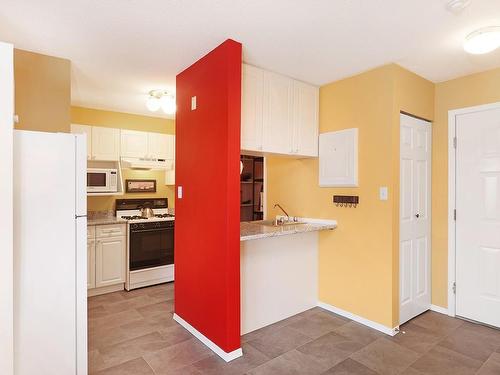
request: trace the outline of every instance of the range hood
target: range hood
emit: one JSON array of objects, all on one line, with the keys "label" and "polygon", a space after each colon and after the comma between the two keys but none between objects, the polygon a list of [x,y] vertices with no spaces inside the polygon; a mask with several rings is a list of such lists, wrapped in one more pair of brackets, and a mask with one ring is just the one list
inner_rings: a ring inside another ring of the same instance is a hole
[{"label": "range hood", "polygon": [[128,169],[143,170],[167,170],[173,168],[173,160],[157,159],[135,158],[121,158],[121,164],[122,168]]}]

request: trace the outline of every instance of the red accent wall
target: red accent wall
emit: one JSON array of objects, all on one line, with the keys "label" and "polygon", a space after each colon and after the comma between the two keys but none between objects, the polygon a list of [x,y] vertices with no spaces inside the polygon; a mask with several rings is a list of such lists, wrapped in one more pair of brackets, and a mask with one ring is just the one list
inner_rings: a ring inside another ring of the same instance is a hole
[{"label": "red accent wall", "polygon": [[[177,110],[176,117],[176,168],[175,281],[175,312],[226,352],[240,348],[240,272],[239,173],[242,45],[232,40],[227,40],[177,76],[176,83]],[[191,99],[195,95],[197,99],[197,110],[191,110]],[[183,197],[179,199],[177,192],[178,185],[183,187]]]}]

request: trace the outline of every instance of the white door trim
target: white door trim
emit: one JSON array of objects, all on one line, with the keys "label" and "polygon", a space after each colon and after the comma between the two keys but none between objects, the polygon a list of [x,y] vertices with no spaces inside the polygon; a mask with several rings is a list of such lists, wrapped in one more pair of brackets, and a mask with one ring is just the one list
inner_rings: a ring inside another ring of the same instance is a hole
[{"label": "white door trim", "polygon": [[456,317],[456,295],[453,286],[456,280],[456,245],[455,241],[456,223],[454,218],[456,203],[456,156],[454,144],[454,140],[456,132],[456,116],[459,115],[494,109],[500,109],[500,102],[469,107],[448,111],[448,316]]}]

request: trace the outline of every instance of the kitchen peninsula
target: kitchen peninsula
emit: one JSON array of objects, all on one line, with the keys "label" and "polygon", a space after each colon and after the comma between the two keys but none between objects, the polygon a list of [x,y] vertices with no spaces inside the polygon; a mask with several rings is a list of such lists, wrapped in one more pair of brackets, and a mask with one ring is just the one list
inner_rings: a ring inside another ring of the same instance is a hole
[{"label": "kitchen peninsula", "polygon": [[333,220],[324,220],[299,218],[297,222],[292,222],[274,226],[272,221],[264,221],[242,222],[240,226],[240,246],[241,256],[240,260],[241,290],[241,335],[271,324],[316,306],[318,301],[318,231],[331,230],[337,228],[337,222]]}]

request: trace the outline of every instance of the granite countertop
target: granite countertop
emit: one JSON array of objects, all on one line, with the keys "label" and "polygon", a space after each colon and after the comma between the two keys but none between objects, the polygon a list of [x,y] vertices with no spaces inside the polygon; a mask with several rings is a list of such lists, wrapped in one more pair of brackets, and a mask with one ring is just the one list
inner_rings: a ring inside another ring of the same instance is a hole
[{"label": "granite countertop", "polygon": [[100,225],[121,224],[125,224],[128,222],[124,219],[118,218],[114,216],[115,217],[105,217],[101,218],[87,219],[87,225],[90,226]]},{"label": "granite countertop", "polygon": [[87,211],[87,226],[103,225],[120,224],[125,224],[127,221],[123,219],[115,217],[114,211]]},{"label": "granite countertop", "polygon": [[300,218],[298,224],[293,224],[278,226],[265,225],[270,221],[264,221],[242,222],[240,224],[240,241],[254,240],[258,239],[309,232],[327,230],[334,230],[337,226],[337,222],[334,220],[322,220],[316,219]]}]

